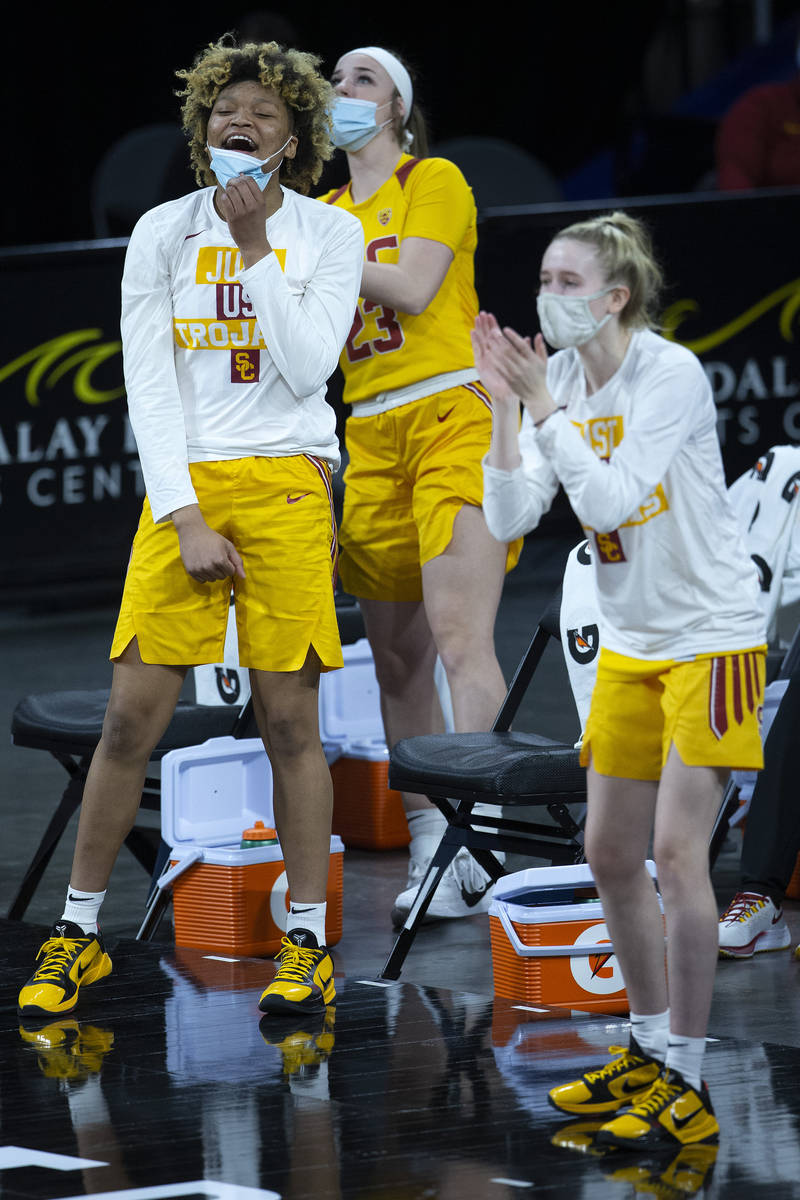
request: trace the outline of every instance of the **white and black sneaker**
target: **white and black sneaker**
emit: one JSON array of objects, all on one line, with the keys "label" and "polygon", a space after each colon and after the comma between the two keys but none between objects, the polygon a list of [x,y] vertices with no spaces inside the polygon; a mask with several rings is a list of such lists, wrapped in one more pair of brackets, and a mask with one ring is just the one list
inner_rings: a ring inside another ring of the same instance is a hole
[{"label": "white and black sneaker", "polygon": [[[466,848],[461,848],[445,872],[431,900],[424,921],[446,920],[488,912],[491,902],[494,886],[491,879]],[[396,897],[391,915],[394,927],[400,927],[405,923],[428,865],[410,860],[408,884],[405,890]],[[503,853],[495,853],[502,863],[504,857]]]}]

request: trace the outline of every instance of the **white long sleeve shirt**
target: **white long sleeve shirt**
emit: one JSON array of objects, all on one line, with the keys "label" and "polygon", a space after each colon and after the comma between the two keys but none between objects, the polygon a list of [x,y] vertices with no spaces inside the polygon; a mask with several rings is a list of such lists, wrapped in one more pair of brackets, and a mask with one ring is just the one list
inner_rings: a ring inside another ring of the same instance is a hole
[{"label": "white long sleeve shirt", "polygon": [[646,330],[634,333],[623,362],[609,382],[589,396],[578,350],[561,351],[548,360],[547,383],[555,405],[567,407],[551,416],[536,430],[526,412],[519,437],[521,465],[509,473],[484,464],[484,513],[494,537],[506,542],[536,527],[562,483],[573,508],[592,541],[603,645],[619,653],[641,659],[677,659],[754,647],[765,643],[765,625],[758,598],[758,579],[726,491],[711,390],[699,361],[691,352]]},{"label": "white long sleeve shirt", "polygon": [[122,286],[122,329],[124,372],[130,415],[155,522],[166,520],[174,510],[196,502],[188,463],[255,456],[313,455],[327,460],[335,471],[340,461],[334,413],[325,398],[326,386],[350,329],[359,293],[364,251],[362,225],[349,214],[283,188],[283,205],[265,223],[272,252],[246,270],[230,231],[213,206],[214,188],[207,188],[149,210],[136,224],[127,250]]}]

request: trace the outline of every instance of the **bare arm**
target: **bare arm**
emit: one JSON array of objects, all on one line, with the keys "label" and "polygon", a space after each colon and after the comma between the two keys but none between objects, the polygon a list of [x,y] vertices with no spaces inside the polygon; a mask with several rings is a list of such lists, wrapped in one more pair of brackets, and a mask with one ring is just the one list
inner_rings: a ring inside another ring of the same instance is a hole
[{"label": "bare arm", "polygon": [[366,300],[386,305],[398,311],[418,315],[425,310],[437,294],[453,260],[453,252],[445,244],[426,238],[410,237],[402,241],[397,263],[364,262],[360,294]]}]

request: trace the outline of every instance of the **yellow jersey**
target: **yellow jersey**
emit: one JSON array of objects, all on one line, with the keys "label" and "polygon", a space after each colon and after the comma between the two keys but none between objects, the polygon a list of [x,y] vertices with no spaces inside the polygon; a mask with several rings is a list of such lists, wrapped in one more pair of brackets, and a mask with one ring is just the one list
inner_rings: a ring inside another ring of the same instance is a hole
[{"label": "yellow jersey", "polygon": [[354,321],[339,361],[345,378],[344,401],[352,404],[450,372],[475,367],[470,333],[479,307],[474,284],[474,256],[477,244],[476,207],[471,190],[456,164],[441,158],[416,159],[403,153],[392,176],[368,199],[354,204],[349,185],[321,196],[320,201],[340,207],[358,217],[364,229],[366,261],[396,263],[404,237],[426,238],[446,245],[454,256],[441,287],[428,307],[416,316],[359,298]]}]

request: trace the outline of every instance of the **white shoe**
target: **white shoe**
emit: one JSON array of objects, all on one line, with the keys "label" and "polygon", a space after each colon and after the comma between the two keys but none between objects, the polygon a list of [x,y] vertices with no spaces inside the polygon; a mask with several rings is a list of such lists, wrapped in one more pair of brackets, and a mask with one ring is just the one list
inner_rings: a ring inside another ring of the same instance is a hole
[{"label": "white shoe", "polygon": [[722,957],[748,958],[759,952],[784,949],[790,945],[791,935],[783,916],[783,912],[769,897],[752,892],[741,892],[736,894],[720,918],[719,925],[719,952]]},{"label": "white shoe", "polygon": [[[487,912],[490,906],[494,887],[488,874],[479,865],[466,848],[461,848],[446,870],[430,903],[424,921],[450,919]],[[429,865],[412,859],[409,866],[408,887],[396,897],[391,915],[393,924],[398,928],[403,925],[414,902],[422,878]],[[501,852],[495,852],[498,859],[503,862],[506,856]]]}]

